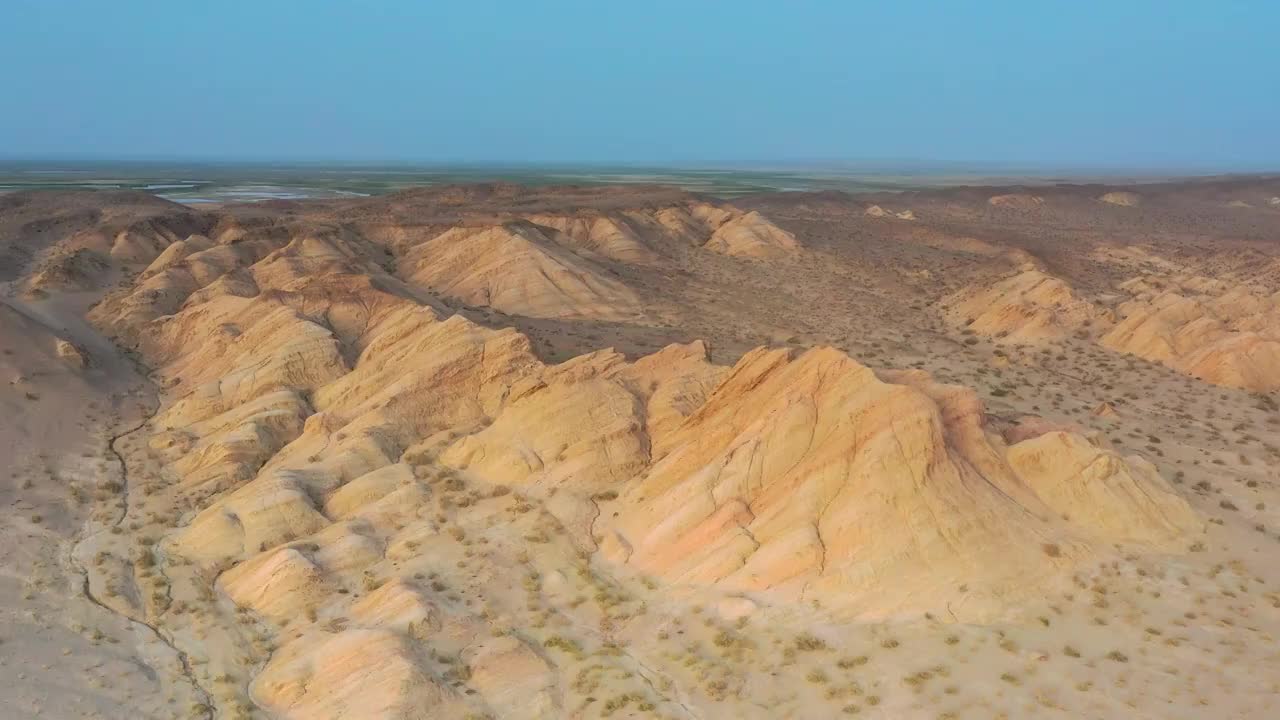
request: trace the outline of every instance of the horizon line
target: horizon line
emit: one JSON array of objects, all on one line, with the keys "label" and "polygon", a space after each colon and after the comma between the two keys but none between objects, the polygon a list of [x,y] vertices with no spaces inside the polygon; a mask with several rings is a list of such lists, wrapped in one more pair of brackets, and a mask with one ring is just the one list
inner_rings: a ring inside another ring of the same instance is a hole
[{"label": "horizon line", "polygon": [[571,160],[475,160],[356,158],[297,158],[174,156],[125,156],[0,154],[0,167],[49,164],[70,167],[130,166],[139,168],[190,165],[253,169],[295,169],[318,168],[352,170],[369,169],[438,170],[565,170],[569,169],[769,172],[814,171],[818,170],[888,174],[895,172],[1000,173],[1023,176],[1082,175],[1157,175],[1172,176],[1257,175],[1280,174],[1280,167],[1207,164],[1133,164],[934,160],[906,158],[666,161],[612,160],[575,161]]}]

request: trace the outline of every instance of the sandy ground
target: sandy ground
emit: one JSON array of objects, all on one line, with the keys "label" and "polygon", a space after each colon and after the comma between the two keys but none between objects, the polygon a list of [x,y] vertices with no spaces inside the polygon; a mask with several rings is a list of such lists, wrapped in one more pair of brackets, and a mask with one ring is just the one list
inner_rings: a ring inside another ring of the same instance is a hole
[{"label": "sandy ground", "polygon": [[[174,717],[194,699],[189,686],[173,685],[174,651],[150,629],[103,608],[85,594],[85,574],[73,554],[84,537],[86,517],[95,497],[120,478],[121,466],[109,446],[117,435],[138,424],[155,396],[148,383],[111,344],[83,323],[84,299],[69,296],[56,302],[28,302],[7,293],[2,302],[6,320],[0,340],[5,381],[4,422],[0,424],[0,453],[8,459],[0,489],[0,521],[6,541],[0,549],[0,648],[0,714],[6,717]],[[92,357],[92,369],[81,374],[51,354],[54,335],[78,342]]]}]

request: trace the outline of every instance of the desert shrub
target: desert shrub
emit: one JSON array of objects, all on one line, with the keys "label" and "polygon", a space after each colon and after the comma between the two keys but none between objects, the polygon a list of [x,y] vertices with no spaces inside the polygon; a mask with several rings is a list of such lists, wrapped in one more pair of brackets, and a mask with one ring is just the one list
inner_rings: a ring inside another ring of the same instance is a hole
[{"label": "desert shrub", "polygon": [[804,651],[816,651],[829,649],[827,643],[820,638],[808,633],[803,633],[795,637],[794,645],[797,650]]}]

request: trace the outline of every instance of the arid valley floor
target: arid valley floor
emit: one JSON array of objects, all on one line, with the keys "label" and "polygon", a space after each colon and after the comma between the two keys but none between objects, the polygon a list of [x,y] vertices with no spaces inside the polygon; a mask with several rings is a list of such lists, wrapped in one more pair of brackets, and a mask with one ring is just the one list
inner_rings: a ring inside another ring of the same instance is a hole
[{"label": "arid valley floor", "polygon": [[140,192],[30,190],[0,197],[0,718],[348,718],[1278,718],[1280,705],[1280,180],[1251,177],[1114,186],[967,187],[866,195],[820,192],[749,194],[727,202],[659,186],[445,186],[374,197],[183,206]]}]

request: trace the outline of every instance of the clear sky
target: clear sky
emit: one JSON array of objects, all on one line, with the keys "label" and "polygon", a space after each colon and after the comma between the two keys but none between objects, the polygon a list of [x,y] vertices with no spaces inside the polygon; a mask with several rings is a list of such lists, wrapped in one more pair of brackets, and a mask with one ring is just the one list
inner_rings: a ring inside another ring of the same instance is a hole
[{"label": "clear sky", "polygon": [[405,162],[702,164],[905,159],[1057,167],[1280,169],[1280,1],[1042,1],[669,1],[441,0],[146,2],[139,0],[0,0],[0,156]]}]

